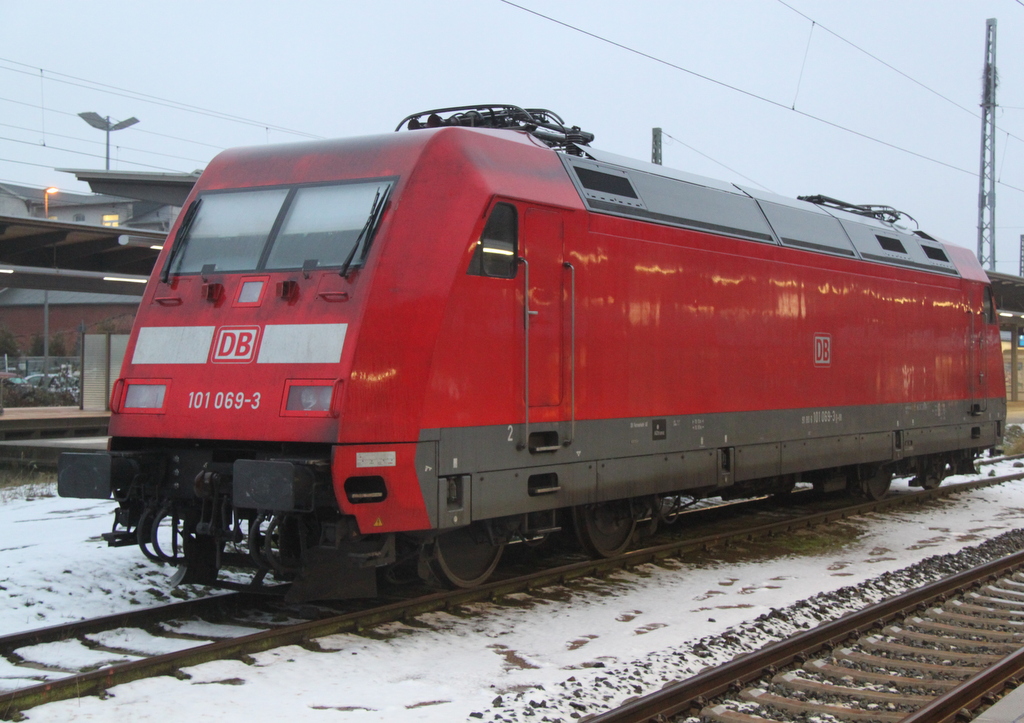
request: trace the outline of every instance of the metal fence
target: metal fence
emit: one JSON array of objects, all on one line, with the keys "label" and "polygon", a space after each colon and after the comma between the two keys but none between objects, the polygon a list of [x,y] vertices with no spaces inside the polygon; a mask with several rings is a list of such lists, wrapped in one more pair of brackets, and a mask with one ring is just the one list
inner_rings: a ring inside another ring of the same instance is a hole
[{"label": "metal fence", "polygon": [[[21,379],[8,381],[8,385],[28,385],[53,392],[71,392],[81,409],[92,411],[108,411],[111,388],[119,375],[129,336],[125,334],[84,334],[82,341],[80,356],[29,356],[15,357],[8,355],[0,355],[0,369]],[[37,394],[33,405],[48,403]]]},{"label": "metal fence", "polygon": [[[2,357],[2,371],[14,374],[24,378],[36,374],[43,374],[46,369],[47,358],[42,356],[24,356],[16,357],[5,354]],[[61,371],[79,373],[82,359],[78,356],[50,356],[48,360],[49,364],[48,372],[52,375]]]}]

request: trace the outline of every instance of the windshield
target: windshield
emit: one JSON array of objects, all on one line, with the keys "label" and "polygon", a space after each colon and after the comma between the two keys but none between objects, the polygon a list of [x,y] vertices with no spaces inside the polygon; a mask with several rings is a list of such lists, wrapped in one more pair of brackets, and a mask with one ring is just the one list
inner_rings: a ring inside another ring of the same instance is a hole
[{"label": "windshield", "polygon": [[361,242],[363,249],[358,258],[363,258],[373,229],[367,228],[375,200],[386,195],[392,184],[391,180],[327,185],[207,193],[200,197],[201,204],[173,247],[169,270],[173,274],[241,272],[305,269],[342,265],[350,256],[355,257],[355,243]]}]

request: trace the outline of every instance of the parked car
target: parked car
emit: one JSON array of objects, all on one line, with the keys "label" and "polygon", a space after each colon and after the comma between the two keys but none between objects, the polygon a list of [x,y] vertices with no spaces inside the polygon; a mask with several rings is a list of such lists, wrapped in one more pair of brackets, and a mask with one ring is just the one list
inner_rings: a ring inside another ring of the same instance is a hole
[{"label": "parked car", "polygon": [[28,384],[37,388],[56,388],[58,385],[58,377],[53,374],[46,375],[42,374],[31,374],[24,378],[23,382]]}]

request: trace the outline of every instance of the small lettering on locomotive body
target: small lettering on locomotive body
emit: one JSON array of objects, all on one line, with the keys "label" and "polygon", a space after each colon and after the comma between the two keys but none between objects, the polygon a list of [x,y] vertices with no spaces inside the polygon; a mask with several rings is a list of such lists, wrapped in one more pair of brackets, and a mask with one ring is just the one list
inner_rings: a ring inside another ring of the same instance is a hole
[{"label": "small lettering on locomotive body", "polygon": [[[385,451],[381,452],[365,452],[356,454],[356,467],[361,468],[384,467],[392,467],[396,466],[397,460],[395,451]],[[453,466],[457,467],[457,460]]]},{"label": "small lettering on locomotive body", "polygon": [[843,422],[843,417],[842,412],[830,409],[817,410],[801,416],[801,424],[805,425],[814,424],[837,424]]}]

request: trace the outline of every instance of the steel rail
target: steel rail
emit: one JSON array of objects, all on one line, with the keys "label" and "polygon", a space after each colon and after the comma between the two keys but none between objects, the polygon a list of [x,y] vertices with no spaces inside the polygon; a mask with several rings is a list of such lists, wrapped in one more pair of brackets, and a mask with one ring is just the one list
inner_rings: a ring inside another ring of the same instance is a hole
[{"label": "steel rail", "polygon": [[[1024,567],[1024,551],[1020,551],[889,599],[764,647],[760,650],[740,656],[720,666],[703,671],[692,677],[669,685],[652,694],[634,699],[617,708],[588,718],[588,723],[645,723],[649,721],[660,721],[696,706],[700,707],[709,699],[764,676],[772,670],[871,629],[938,599]],[[901,723],[940,723],[948,719],[924,716],[916,719],[904,718]],[[975,677],[1007,680],[1017,672],[982,673]],[[1007,657],[1014,659],[1014,672],[1024,666],[1024,649]],[[972,696],[979,698],[988,692],[987,688],[983,693],[962,692],[950,700],[960,701]],[[965,705],[961,703],[949,715],[954,715]],[[955,689],[966,688],[970,680]],[[942,705],[954,705],[948,701]]]},{"label": "steel rail", "polygon": [[990,465],[1005,461],[1024,459],[1024,453],[1019,454],[1007,455],[985,458],[981,458],[974,460],[975,467],[979,467],[987,465]]},{"label": "steel rail", "polygon": [[[238,589],[215,593],[205,597],[167,603],[141,609],[123,611],[104,616],[54,625],[0,636],[0,651],[11,651],[20,647],[64,640],[71,638],[121,627],[139,627],[183,616],[204,616],[212,611],[229,614],[247,606],[257,606],[259,602],[277,599],[290,586],[286,584],[256,588],[250,591]],[[703,517],[724,511],[737,512],[762,506],[767,498],[755,498],[746,500],[693,509],[681,514]]]},{"label": "steel rail", "polygon": [[[384,623],[471,603],[496,599],[507,595],[658,561],[692,551],[712,549],[733,540],[748,540],[779,534],[873,511],[885,510],[928,501],[948,495],[1024,478],[1024,472],[912,493],[750,528],[739,532],[711,535],[654,546],[607,559],[579,562],[483,585],[476,588],[435,593],[370,609],[263,631],[236,638],[209,643],[181,651],[115,665],[86,673],[75,674],[30,687],[0,694],[0,719],[8,719],[24,710],[46,703],[100,693],[113,686],[145,678],[176,673],[182,668],[222,659],[244,656],[291,644],[303,644],[317,637],[362,630]],[[599,718],[593,721],[648,720],[644,718]],[[725,686],[740,679],[734,675]]]},{"label": "steel rail", "polygon": [[1024,647],[983,670],[918,710],[903,718],[899,723],[953,723],[964,709],[973,710],[987,695],[1000,692],[1024,671]]},{"label": "steel rail", "polygon": [[62,640],[121,627],[138,627],[182,616],[201,615],[213,610],[237,609],[267,599],[267,594],[239,592],[230,592],[184,601],[178,601],[144,609],[127,611],[99,617],[20,632],[0,637],[0,651],[9,651],[17,648]]}]

